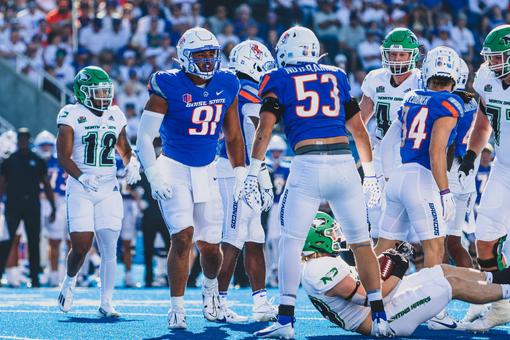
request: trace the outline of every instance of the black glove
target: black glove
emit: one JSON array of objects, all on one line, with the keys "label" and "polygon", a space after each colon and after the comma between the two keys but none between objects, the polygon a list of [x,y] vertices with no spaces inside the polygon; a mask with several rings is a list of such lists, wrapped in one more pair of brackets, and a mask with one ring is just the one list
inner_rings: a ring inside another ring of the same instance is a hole
[{"label": "black glove", "polygon": [[409,262],[407,258],[402,254],[397,251],[397,250],[392,248],[385,251],[382,254],[390,258],[395,265],[393,272],[391,275],[394,276],[399,277],[397,278],[402,279],[406,272],[409,266]]},{"label": "black glove", "polygon": [[465,154],[459,167],[459,176],[461,176],[460,172],[462,172],[466,177],[470,175],[474,169],[474,163],[477,156],[476,153],[471,150],[467,150],[466,154]]}]

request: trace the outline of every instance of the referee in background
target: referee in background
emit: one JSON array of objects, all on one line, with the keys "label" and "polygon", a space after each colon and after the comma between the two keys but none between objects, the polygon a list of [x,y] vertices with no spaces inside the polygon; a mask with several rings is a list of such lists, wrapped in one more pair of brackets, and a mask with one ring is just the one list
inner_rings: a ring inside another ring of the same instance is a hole
[{"label": "referee in background", "polygon": [[50,217],[51,223],[55,218],[55,206],[53,192],[48,177],[47,166],[44,160],[30,150],[30,131],[26,128],[20,128],[17,133],[18,145],[18,150],[2,163],[0,169],[0,197],[6,194],[5,207],[5,219],[10,237],[7,241],[0,242],[0,278],[3,273],[14,236],[21,220],[24,221],[28,242],[30,273],[32,287],[40,287],[38,275],[41,271],[40,260],[40,253],[41,215],[40,200],[41,182],[43,185],[44,191],[52,209]]}]

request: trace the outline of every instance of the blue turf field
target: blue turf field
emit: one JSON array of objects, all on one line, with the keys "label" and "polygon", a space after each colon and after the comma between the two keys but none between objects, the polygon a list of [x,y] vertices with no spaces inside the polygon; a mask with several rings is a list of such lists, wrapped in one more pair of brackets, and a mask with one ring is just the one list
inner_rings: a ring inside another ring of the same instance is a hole
[{"label": "blue turf field", "polygon": [[[171,332],[166,329],[166,315],[170,305],[167,289],[117,289],[114,294],[114,299],[117,310],[123,314],[122,318],[116,321],[101,319],[96,316],[99,294],[99,288],[78,288],[73,308],[69,314],[62,314],[56,305],[57,288],[28,289],[24,288],[16,289],[0,288],[0,338],[15,339],[23,338],[42,339],[208,339],[238,339],[253,338],[251,334],[265,324],[250,323],[243,325],[218,324],[205,321],[201,313],[201,289],[188,289],[186,296],[186,305],[188,316],[188,330]],[[366,338],[361,336],[343,331],[322,318],[313,307],[301,289],[297,309],[297,319],[296,330],[298,339],[330,339],[334,336],[357,338]],[[430,331],[422,325],[415,333],[414,339],[510,339],[510,325],[496,328],[487,334],[477,335],[462,332],[444,331]],[[229,298],[235,310],[241,314],[248,315],[250,310],[251,295],[248,289],[230,290]],[[458,319],[464,314],[467,304],[456,302],[449,305],[449,312]],[[277,290],[271,290],[270,295],[275,297]]]}]

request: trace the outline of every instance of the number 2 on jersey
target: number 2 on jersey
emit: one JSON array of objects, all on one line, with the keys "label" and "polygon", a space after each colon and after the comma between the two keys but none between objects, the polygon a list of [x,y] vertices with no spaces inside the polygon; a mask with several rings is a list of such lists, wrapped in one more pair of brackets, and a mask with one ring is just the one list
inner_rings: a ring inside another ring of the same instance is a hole
[{"label": "number 2 on jersey", "polygon": [[[99,166],[114,166],[114,159],[111,153],[115,146],[117,141],[115,134],[110,132],[108,132],[103,135],[100,146],[101,148],[99,156]],[[96,152],[98,145],[98,132],[90,132],[83,136],[82,141],[85,145],[84,156],[84,164],[92,166],[96,166]]]},{"label": "number 2 on jersey", "polygon": [[332,117],[337,117],[340,112],[340,105],[339,90],[337,84],[337,78],[332,74],[326,73],[321,75],[320,80],[320,84],[329,83],[333,86],[329,96],[334,100],[333,108],[329,105],[324,105],[320,106],[320,99],[319,95],[316,91],[304,89],[306,83],[318,80],[318,74],[310,74],[293,77],[295,83],[296,95],[298,101],[302,101],[310,99],[310,104],[307,110],[304,105],[300,105],[296,106],[296,113],[298,117],[309,118],[318,114],[320,108],[325,116]]},{"label": "number 2 on jersey", "polygon": [[405,112],[404,115],[404,120],[402,126],[402,145],[404,145],[406,139],[414,139],[413,149],[419,149],[423,140],[425,140],[427,136],[426,129],[426,120],[428,116],[428,107],[422,107],[411,123],[408,132],[407,129],[407,118],[409,107],[404,107]]},{"label": "number 2 on jersey", "polygon": [[188,131],[189,135],[215,135],[218,123],[220,121],[223,108],[223,104],[217,104],[213,106],[208,106],[210,105],[197,107],[193,110],[192,117],[192,122],[195,124],[199,124],[201,128],[189,128]]}]

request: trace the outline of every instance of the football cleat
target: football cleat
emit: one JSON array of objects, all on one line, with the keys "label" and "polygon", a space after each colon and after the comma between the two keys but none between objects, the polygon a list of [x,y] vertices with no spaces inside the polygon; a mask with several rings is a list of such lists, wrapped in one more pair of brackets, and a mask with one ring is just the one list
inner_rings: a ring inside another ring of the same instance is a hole
[{"label": "football cleat", "polygon": [[98,312],[98,313],[101,317],[108,318],[119,318],[121,317],[120,313],[116,311],[113,307],[99,307]]},{"label": "football cleat", "polygon": [[74,295],[73,293],[74,287],[71,285],[63,283],[62,288],[58,297],[58,303],[60,310],[66,313],[71,309],[73,301],[73,297]]},{"label": "football cleat", "polygon": [[440,313],[429,320],[427,322],[428,329],[433,330],[463,330],[462,325],[451,317],[444,309]]},{"label": "football cleat", "polygon": [[276,321],[276,317],[278,312],[278,310],[277,306],[272,305],[271,302],[266,300],[264,304],[254,305],[252,309],[252,319],[258,322],[267,322],[271,321],[272,322]]},{"label": "football cleat", "polygon": [[203,303],[203,314],[205,318],[209,321],[218,321],[218,317],[220,316],[220,303],[218,290],[217,286],[213,288],[207,288],[203,287],[202,291]]},{"label": "football cleat", "polygon": [[168,315],[168,329],[186,329],[187,327],[185,312],[184,310],[169,310]]},{"label": "football cleat", "polygon": [[260,337],[264,338],[268,338],[293,339],[295,335],[294,325],[295,319],[294,317],[284,316],[277,316],[277,321],[271,325],[261,330],[254,333],[254,335]]},{"label": "football cleat", "polygon": [[464,325],[466,330],[473,332],[485,332],[496,326],[505,324],[510,322],[510,300],[501,300],[492,304],[488,312],[482,317]]},{"label": "football cleat", "polygon": [[469,323],[481,317],[487,313],[489,309],[489,305],[470,304],[469,308],[466,314],[462,320],[461,319],[461,323]]},{"label": "football cleat", "polygon": [[239,315],[224,304],[220,306],[220,312],[217,321],[227,323],[231,323],[236,324],[245,323],[248,321],[248,317],[243,316]]}]

